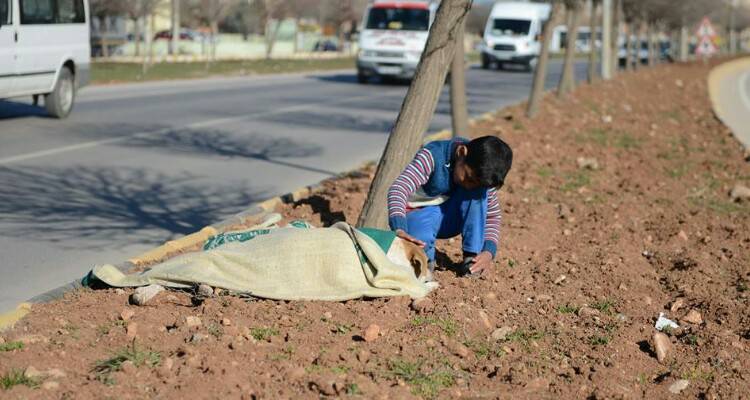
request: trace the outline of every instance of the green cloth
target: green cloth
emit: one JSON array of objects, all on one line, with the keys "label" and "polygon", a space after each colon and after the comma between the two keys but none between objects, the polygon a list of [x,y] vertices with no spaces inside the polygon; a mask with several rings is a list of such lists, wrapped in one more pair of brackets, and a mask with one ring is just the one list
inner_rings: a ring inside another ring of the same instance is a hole
[{"label": "green cloth", "polygon": [[380,229],[364,227],[365,228],[358,228],[358,230],[374,240],[383,251],[385,253],[387,253],[396,237],[395,232],[388,230],[380,230]]}]

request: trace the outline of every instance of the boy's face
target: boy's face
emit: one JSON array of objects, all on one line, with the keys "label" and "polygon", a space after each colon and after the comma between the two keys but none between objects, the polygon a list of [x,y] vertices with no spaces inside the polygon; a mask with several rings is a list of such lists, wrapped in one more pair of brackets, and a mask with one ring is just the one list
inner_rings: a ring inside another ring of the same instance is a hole
[{"label": "boy's face", "polygon": [[458,185],[467,190],[478,189],[481,185],[474,172],[465,162],[465,157],[467,153],[467,149],[466,146],[461,145],[456,148],[457,155],[455,165],[453,171],[453,182]]}]

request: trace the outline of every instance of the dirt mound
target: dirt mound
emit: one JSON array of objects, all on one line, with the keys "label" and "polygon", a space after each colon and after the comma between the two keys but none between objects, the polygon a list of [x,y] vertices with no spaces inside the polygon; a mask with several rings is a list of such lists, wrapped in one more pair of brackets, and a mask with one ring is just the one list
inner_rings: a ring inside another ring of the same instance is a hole
[{"label": "dirt mound", "polygon": [[[538,119],[523,118],[521,106],[507,109],[472,126],[473,135],[497,134],[514,147],[516,163],[501,194],[504,216],[500,249],[494,270],[480,279],[459,279],[448,268],[460,259],[459,239],[440,243],[440,290],[416,305],[403,298],[328,303],[270,301],[219,295],[203,299],[184,292],[162,292],[149,307],[128,306],[129,290],[82,290],[51,304],[40,305],[14,329],[1,335],[0,381],[3,398],[180,398],[276,398],[362,395],[367,398],[450,397],[495,398],[664,398],[675,392],[686,398],[746,398],[750,396],[750,257],[750,205],[731,201],[728,192],[737,184],[750,185],[750,169],[737,142],[711,112],[706,91],[707,66],[694,64],[657,67],[578,89],[568,100],[548,98]],[[287,220],[303,218],[324,226],[338,220],[355,221],[374,171],[370,168],[325,183],[320,193],[278,209]],[[660,312],[679,323],[679,328],[665,329],[664,360],[657,361],[653,325]]]}]

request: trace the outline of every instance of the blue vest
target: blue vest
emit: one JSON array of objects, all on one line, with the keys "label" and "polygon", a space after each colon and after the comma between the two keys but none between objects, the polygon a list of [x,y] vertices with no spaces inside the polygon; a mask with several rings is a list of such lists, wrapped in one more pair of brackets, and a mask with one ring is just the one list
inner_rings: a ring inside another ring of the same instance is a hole
[{"label": "blue vest", "polygon": [[434,160],[434,169],[430,178],[421,188],[427,196],[434,197],[449,194],[454,188],[452,159],[455,152],[455,148],[457,144],[469,142],[466,138],[457,137],[451,140],[434,141],[427,144],[425,148],[430,151]]}]

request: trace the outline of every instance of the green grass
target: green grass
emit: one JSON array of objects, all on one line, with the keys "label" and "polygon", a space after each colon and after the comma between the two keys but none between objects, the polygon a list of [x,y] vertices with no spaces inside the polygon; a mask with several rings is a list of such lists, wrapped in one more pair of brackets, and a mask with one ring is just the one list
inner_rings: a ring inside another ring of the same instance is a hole
[{"label": "green grass", "polygon": [[261,341],[265,341],[269,340],[273,336],[279,335],[279,331],[274,328],[268,328],[262,327],[260,328],[252,328],[250,331],[251,336],[256,340]]},{"label": "green grass", "polygon": [[350,333],[354,327],[354,325],[352,324],[337,323],[334,328],[334,332],[338,334],[342,334],[342,335]]},{"label": "green grass", "polygon": [[5,352],[22,349],[24,348],[24,343],[16,341],[11,341],[13,342],[9,342],[1,344],[0,345],[0,352]]},{"label": "green grass", "polygon": [[362,394],[361,390],[360,390],[358,385],[355,383],[350,383],[345,386],[345,391],[347,395],[352,396],[358,395]]},{"label": "green grass", "polygon": [[610,315],[612,314],[613,309],[615,305],[616,304],[614,300],[609,299],[605,299],[591,304],[591,307],[598,310],[603,313]]},{"label": "green grass", "polygon": [[218,339],[219,338],[223,335],[223,331],[221,327],[218,324],[212,323],[207,328],[208,333]]},{"label": "green grass", "polygon": [[593,346],[600,346],[607,345],[610,341],[612,339],[608,336],[603,336],[595,335],[590,338],[589,343]]},{"label": "green grass", "polygon": [[204,62],[166,63],[153,64],[144,75],[141,63],[92,62],[92,84],[99,84],[117,82],[125,82],[159,80],[204,78],[211,76],[235,76],[280,73],[302,72],[307,71],[354,68],[354,58],[338,58],[334,59],[313,59],[309,60],[301,59],[271,60],[220,61],[208,65]]},{"label": "green grass", "polygon": [[516,342],[520,343],[526,347],[534,340],[538,340],[544,337],[544,331],[530,330],[519,329],[515,331],[508,334],[505,340],[509,342]]},{"label": "green grass", "polygon": [[455,382],[455,378],[452,372],[448,370],[431,371],[427,372],[423,371],[422,362],[411,362],[401,359],[392,359],[389,363],[389,372],[396,378],[401,379],[407,383],[412,387],[412,394],[426,398],[433,398],[444,388],[452,386]]},{"label": "green grass", "polygon": [[0,387],[5,390],[7,390],[15,386],[20,385],[24,385],[33,388],[38,388],[40,381],[36,379],[32,378],[26,377],[23,370],[17,369],[11,369],[10,371],[0,377]]},{"label": "green grass", "polygon": [[423,317],[421,316],[415,316],[411,322],[412,325],[416,326],[431,325],[435,325],[439,327],[447,336],[452,337],[457,333],[458,327],[456,321],[449,318]]},{"label": "green grass", "polygon": [[591,183],[590,174],[586,171],[578,171],[566,175],[565,181],[560,188],[561,191],[566,192],[574,191],[579,189],[590,184]]},{"label": "green grass", "polygon": [[576,314],[580,309],[580,307],[574,305],[566,304],[564,305],[559,305],[556,309],[559,313],[564,314]]},{"label": "green grass", "polygon": [[553,175],[554,172],[551,167],[543,166],[537,169],[537,173],[540,177],[545,178],[547,178]]},{"label": "green grass", "polygon": [[121,370],[123,363],[130,360],[137,368],[144,365],[150,367],[154,367],[159,365],[161,361],[161,357],[160,353],[148,350],[143,350],[139,349],[134,341],[132,345],[119,350],[110,358],[96,362],[92,370],[96,375],[98,379],[105,383],[113,383],[109,376],[112,373]]}]

